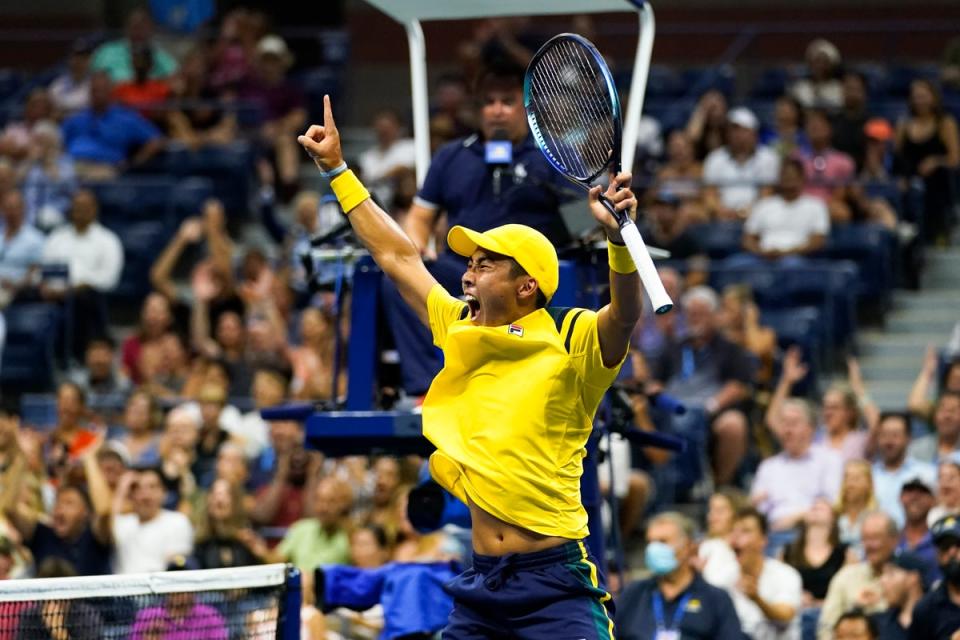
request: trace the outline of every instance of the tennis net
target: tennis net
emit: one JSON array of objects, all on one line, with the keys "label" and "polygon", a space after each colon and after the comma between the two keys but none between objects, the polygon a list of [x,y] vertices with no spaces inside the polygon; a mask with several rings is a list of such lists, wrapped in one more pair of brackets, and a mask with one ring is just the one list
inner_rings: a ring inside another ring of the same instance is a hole
[{"label": "tennis net", "polygon": [[239,568],[22,580],[0,581],[0,640],[52,639],[91,640],[103,638],[141,640],[299,640],[301,596],[299,571],[282,564]]}]

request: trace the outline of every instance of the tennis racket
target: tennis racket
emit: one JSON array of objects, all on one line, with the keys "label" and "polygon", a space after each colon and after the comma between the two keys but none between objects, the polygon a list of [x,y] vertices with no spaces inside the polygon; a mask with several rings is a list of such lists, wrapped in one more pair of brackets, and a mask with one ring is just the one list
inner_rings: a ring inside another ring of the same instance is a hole
[{"label": "tennis racket", "polygon": [[[526,71],[524,85],[524,102],[530,128],[535,141],[550,164],[573,183],[588,191],[596,179],[611,168],[617,174],[621,168],[621,109],[618,95],[611,73],[596,47],[586,39],[576,34],[560,34],[549,40],[533,57]],[[601,195],[600,200],[615,218],[654,310],[658,314],[667,313],[673,305],[660,280],[653,262],[636,226],[625,212],[618,212],[609,200]]]}]

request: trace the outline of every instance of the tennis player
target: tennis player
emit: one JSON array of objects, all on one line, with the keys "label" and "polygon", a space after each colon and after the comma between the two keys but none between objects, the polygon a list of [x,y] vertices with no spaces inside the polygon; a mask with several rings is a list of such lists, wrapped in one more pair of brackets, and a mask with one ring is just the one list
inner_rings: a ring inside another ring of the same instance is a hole
[{"label": "tennis player", "polygon": [[[547,310],[559,281],[558,259],[554,248],[542,233],[523,225],[509,224],[481,233],[457,225],[448,232],[449,248],[469,259],[462,281],[464,301],[444,290],[424,267],[418,249],[391,218],[371,200],[366,189],[345,164],[328,96],[324,98],[324,126],[313,125],[299,139],[332,187],[355,232],[422,321],[430,327],[435,344],[443,350],[446,365],[433,381],[423,405],[423,433],[438,449],[430,458],[430,472],[437,482],[469,505],[472,521],[473,567],[445,586],[455,602],[444,639],[505,638],[584,639],[613,638],[611,597],[601,586],[598,568],[582,543],[589,531],[579,489],[585,447],[597,406],[626,357],[629,337],[641,313],[640,281],[612,216],[599,202],[600,186],[589,192],[590,213],[605,227],[609,242],[611,303],[598,312],[583,309]],[[635,215],[636,200],[629,188],[630,174],[619,174],[605,192],[617,209]]]}]

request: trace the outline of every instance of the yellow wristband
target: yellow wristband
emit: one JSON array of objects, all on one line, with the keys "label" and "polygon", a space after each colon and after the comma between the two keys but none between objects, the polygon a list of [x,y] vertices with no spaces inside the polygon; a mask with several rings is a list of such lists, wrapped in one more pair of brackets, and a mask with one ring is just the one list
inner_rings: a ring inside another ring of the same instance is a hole
[{"label": "yellow wristband", "polygon": [[637,268],[632,258],[628,249],[625,245],[618,245],[608,240],[608,261],[610,269],[615,272],[621,274],[628,274],[636,272]]},{"label": "yellow wristband", "polygon": [[331,187],[343,210],[347,214],[371,196],[363,185],[355,175],[352,170],[348,170],[334,177],[330,183]]}]

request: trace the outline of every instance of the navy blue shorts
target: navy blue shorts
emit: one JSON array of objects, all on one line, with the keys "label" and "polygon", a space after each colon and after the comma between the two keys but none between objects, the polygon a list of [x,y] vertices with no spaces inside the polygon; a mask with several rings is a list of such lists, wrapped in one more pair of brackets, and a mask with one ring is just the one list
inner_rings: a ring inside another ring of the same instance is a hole
[{"label": "navy blue shorts", "polygon": [[445,585],[444,590],[454,598],[454,609],[442,636],[443,640],[503,639],[512,638],[527,640],[612,640],[614,636],[612,619],[614,614],[611,596],[600,586],[602,577],[597,566],[581,541],[572,541],[562,545],[536,553],[495,556],[473,555],[473,567]]}]

